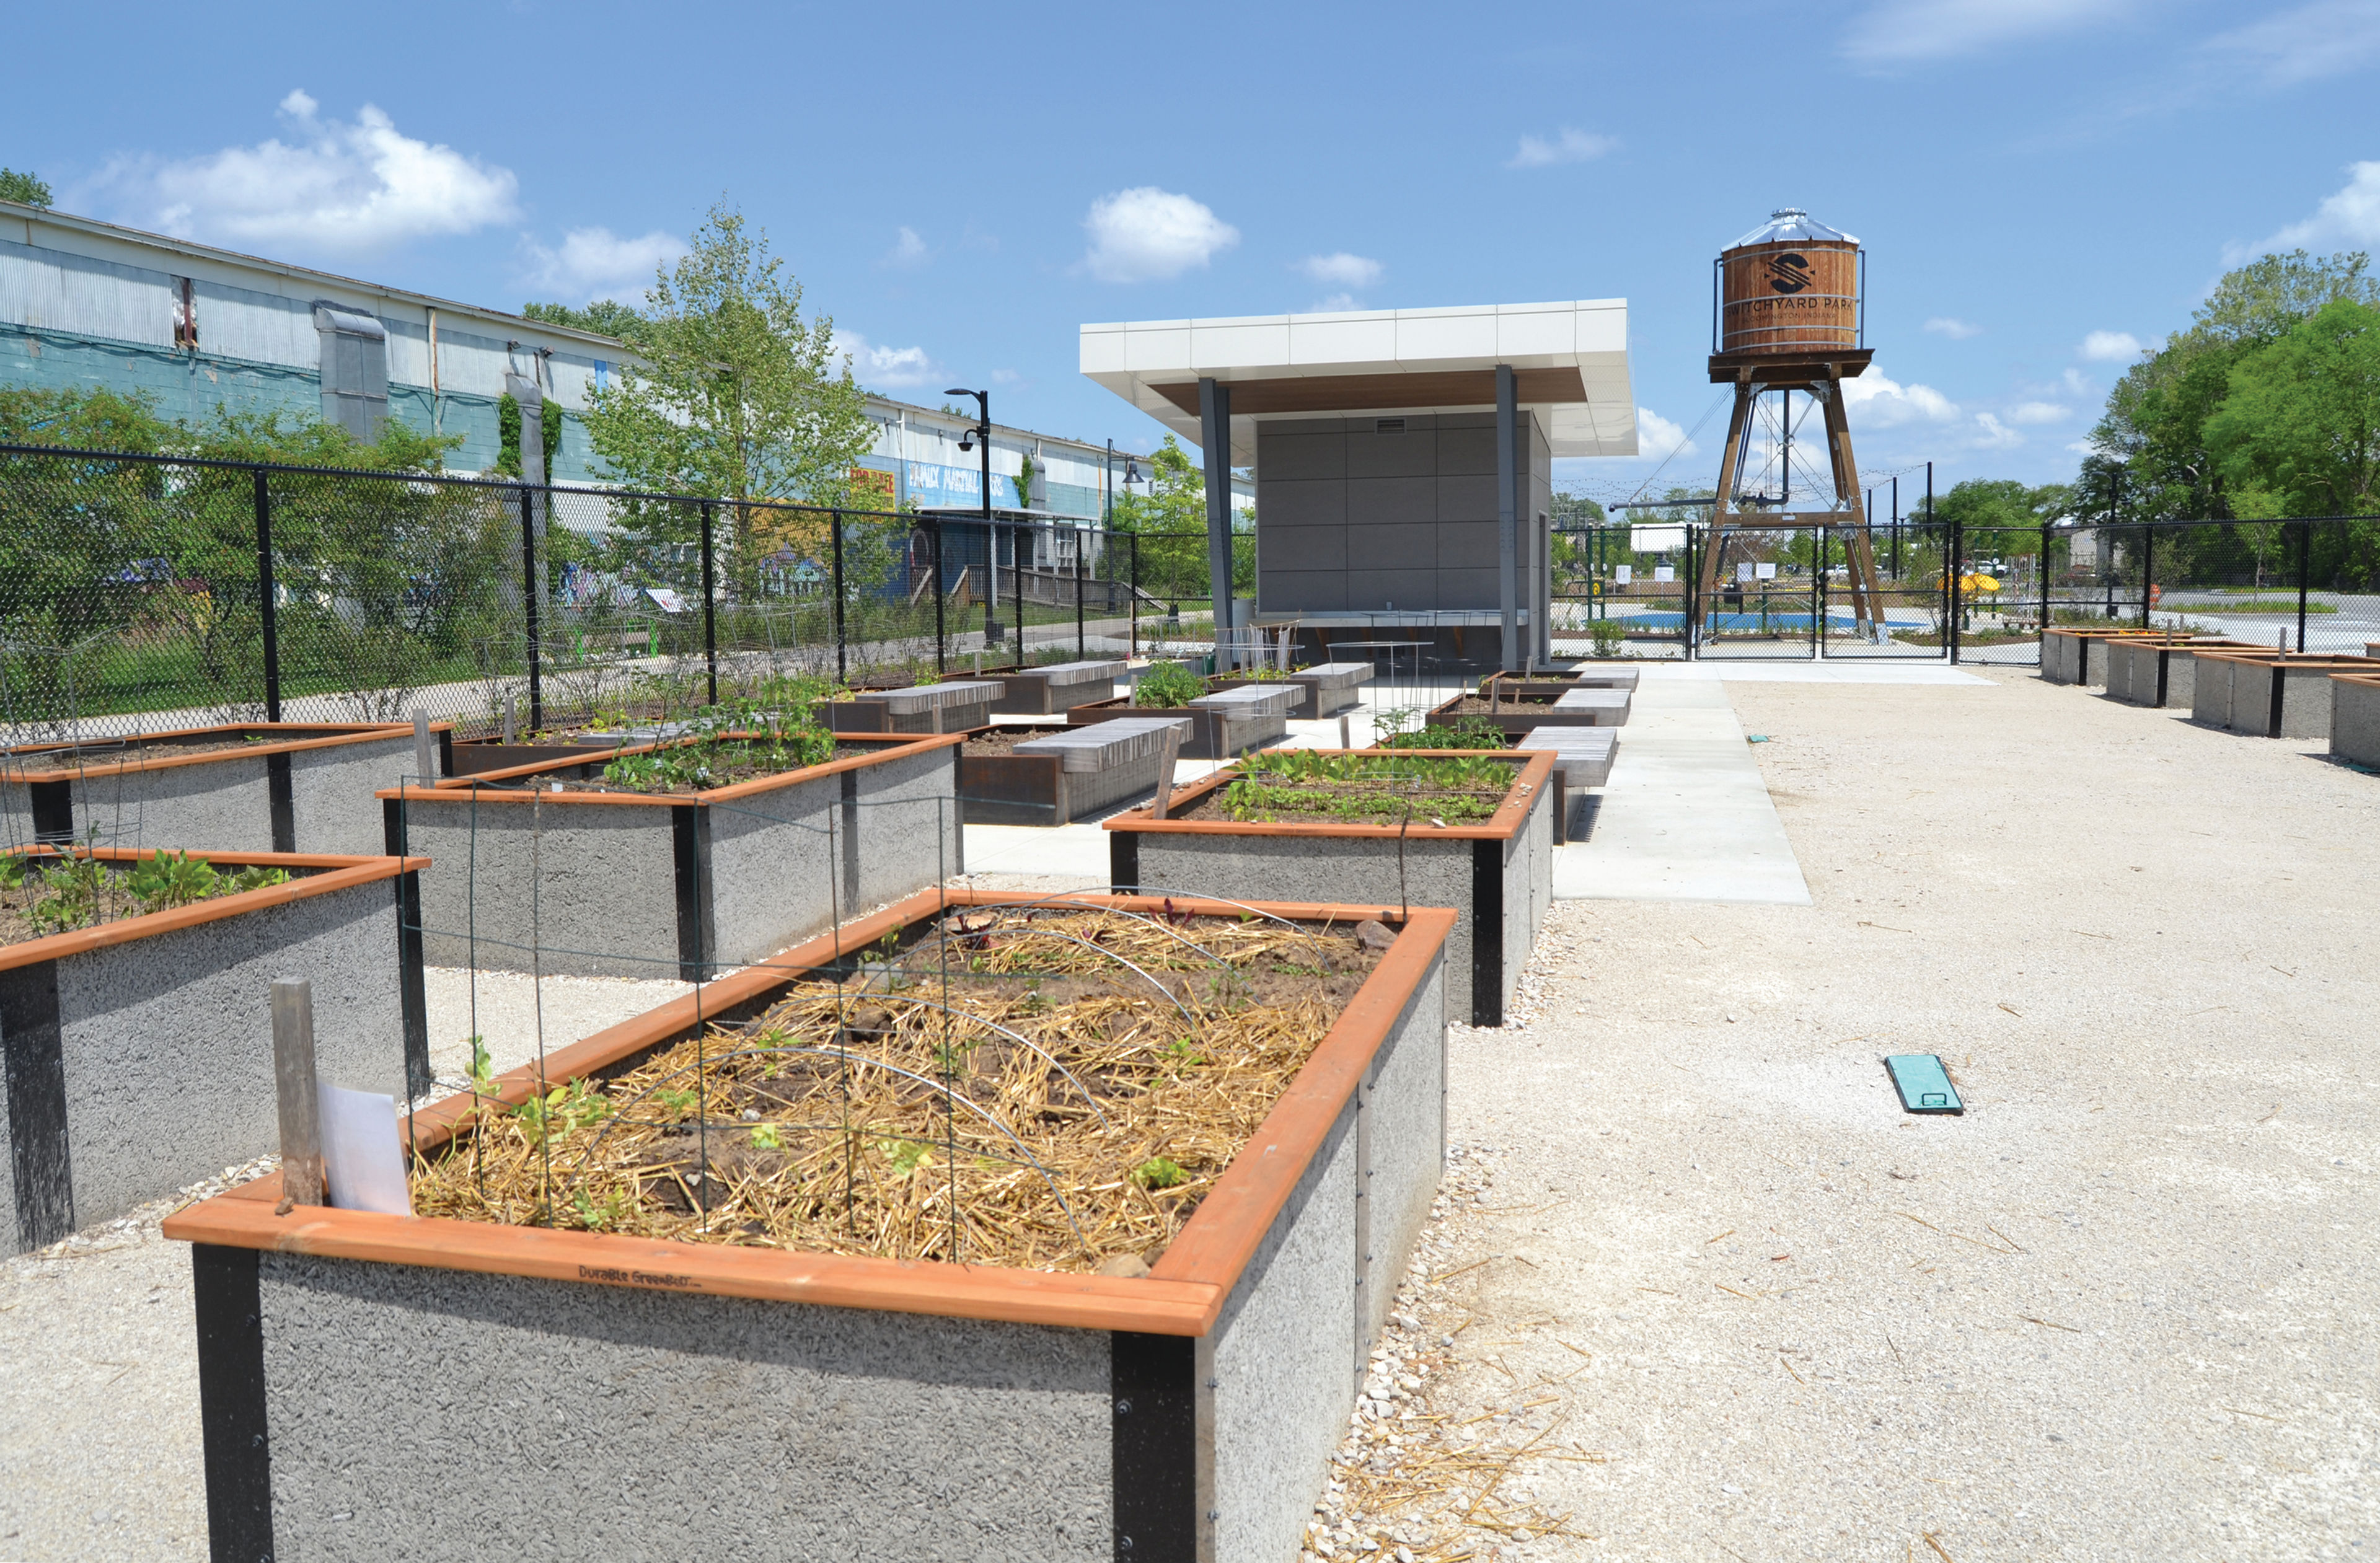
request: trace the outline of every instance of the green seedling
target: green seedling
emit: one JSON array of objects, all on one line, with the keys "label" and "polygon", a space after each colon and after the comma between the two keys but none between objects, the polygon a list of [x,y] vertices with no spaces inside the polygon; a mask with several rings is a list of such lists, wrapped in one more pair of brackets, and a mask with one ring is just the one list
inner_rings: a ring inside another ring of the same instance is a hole
[{"label": "green seedling", "polygon": [[190,858],[187,853],[164,852],[135,866],[127,877],[128,887],[145,913],[153,913],[193,903],[215,893],[219,875],[210,863]]},{"label": "green seedling", "polygon": [[877,1141],[877,1149],[888,1158],[891,1171],[895,1178],[905,1180],[932,1167],[933,1159],[928,1147],[917,1142],[888,1140]]},{"label": "green seedling", "polygon": [[1178,662],[1160,662],[1152,665],[1138,683],[1135,702],[1137,706],[1155,709],[1179,709],[1208,693],[1205,681]]},{"label": "green seedling", "polygon": [[783,1149],[780,1126],[772,1123],[764,1123],[755,1127],[750,1133],[749,1143],[754,1148],[776,1151]]},{"label": "green seedling", "polygon": [[475,1093],[483,1093],[492,1090],[493,1067],[492,1055],[486,1046],[482,1036],[474,1033],[468,1039],[472,1052],[468,1072]]},{"label": "green seedling", "polygon": [[1196,1051],[1193,1038],[1185,1036],[1174,1041],[1163,1050],[1162,1057],[1176,1067],[1184,1070],[1198,1067],[1206,1062],[1204,1057]]},{"label": "green seedling", "polygon": [[285,870],[275,867],[251,866],[242,870],[231,878],[228,890],[217,893],[236,893],[280,885],[290,881],[291,876]]},{"label": "green seedling", "polygon": [[1131,1180],[1144,1189],[1150,1190],[1174,1187],[1187,1181],[1189,1175],[1176,1163],[1165,1157],[1156,1157],[1145,1161],[1133,1170]]}]

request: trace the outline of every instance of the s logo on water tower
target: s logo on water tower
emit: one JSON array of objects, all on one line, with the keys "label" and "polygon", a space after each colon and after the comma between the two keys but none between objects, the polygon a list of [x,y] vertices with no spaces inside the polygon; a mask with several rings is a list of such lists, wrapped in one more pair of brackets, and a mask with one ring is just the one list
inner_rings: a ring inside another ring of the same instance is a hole
[{"label": "s logo on water tower", "polygon": [[1775,293],[1790,296],[1803,291],[1810,285],[1811,280],[1809,263],[1801,253],[1790,252],[1769,256],[1767,262],[1770,286]]}]

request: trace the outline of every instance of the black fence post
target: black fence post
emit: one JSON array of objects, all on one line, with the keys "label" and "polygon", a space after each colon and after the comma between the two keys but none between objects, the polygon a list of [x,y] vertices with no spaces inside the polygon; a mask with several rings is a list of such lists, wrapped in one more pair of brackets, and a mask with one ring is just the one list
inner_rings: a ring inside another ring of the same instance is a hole
[{"label": "black fence post", "polygon": [[2143,523],[2142,529],[2142,548],[2143,577],[2141,601],[2141,628],[2150,628],[2154,594],[2153,579],[2154,570],[2154,531],[2152,523]]},{"label": "black fence post", "polygon": [[1140,556],[1138,533],[1131,534],[1128,600],[1130,604],[1129,658],[1137,658],[1137,618],[1140,591]]},{"label": "black fence post", "polygon": [[1684,660],[1693,660],[1696,656],[1696,600],[1699,578],[1697,539],[1701,530],[1696,525],[1689,521],[1685,533],[1684,563],[1687,575],[1681,586],[1682,624],[1682,648]]},{"label": "black fence post", "polygon": [[265,712],[268,723],[282,721],[281,682],[277,629],[277,589],[273,558],[268,474],[261,467],[253,472],[253,504],[257,543]]},{"label": "black fence post", "polygon": [[2051,524],[2045,522],[2040,528],[2039,578],[2038,583],[2040,600],[2040,646],[2046,653],[2046,636],[2050,624],[2050,596],[2049,576],[2052,533]]},{"label": "black fence post", "polygon": [[1811,622],[1811,657],[1815,660],[1823,656],[1823,627],[1828,606],[1828,572],[1830,564],[1830,528],[1822,522],[1816,529],[1815,565]]},{"label": "black fence post", "polygon": [[929,537],[931,580],[935,609],[936,640],[936,663],[938,675],[947,672],[947,646],[941,523],[938,517],[930,522]]},{"label": "black fence post", "polygon": [[846,683],[848,674],[844,619],[844,551],[841,512],[837,510],[831,513],[831,553],[832,604],[832,625],[836,647],[837,683]]},{"label": "black fence post", "polygon": [[1087,535],[1085,530],[1077,528],[1075,534],[1075,600],[1077,636],[1077,659],[1087,657],[1084,597],[1085,578],[1085,539]]},{"label": "black fence post", "polygon": [[700,503],[701,580],[703,600],[703,623],[706,657],[708,705],[716,706],[718,702],[718,663],[716,639],[716,596],[714,503],[707,499]]},{"label": "black fence post", "polygon": [[1949,528],[1949,565],[1946,574],[1946,586],[1949,596],[1948,631],[1946,637],[1949,664],[1958,664],[1961,650],[1960,620],[1962,604],[1963,539],[1962,523],[1954,516]]},{"label": "black fence post", "polygon": [[524,607],[527,639],[527,668],[530,732],[543,729],[541,699],[540,600],[541,594],[532,491],[524,483],[520,491],[520,514],[522,539]]},{"label": "black fence post", "polygon": [[2301,655],[2306,654],[2307,647],[2308,594],[2310,581],[2311,520],[2299,523],[2299,554],[2297,628],[2297,648]]}]

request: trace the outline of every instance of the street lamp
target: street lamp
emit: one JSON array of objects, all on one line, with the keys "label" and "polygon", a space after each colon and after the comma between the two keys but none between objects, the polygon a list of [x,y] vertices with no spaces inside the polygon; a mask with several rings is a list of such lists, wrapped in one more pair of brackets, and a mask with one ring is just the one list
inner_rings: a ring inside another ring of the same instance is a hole
[{"label": "street lamp", "polygon": [[985,607],[985,636],[987,646],[999,640],[1002,630],[996,617],[997,591],[997,550],[992,520],[991,490],[991,432],[987,391],[947,388],[944,394],[954,396],[972,396],[978,402],[979,422],[963,435],[959,449],[968,451],[978,440],[981,444],[981,515],[986,529],[987,550],[987,592]]}]

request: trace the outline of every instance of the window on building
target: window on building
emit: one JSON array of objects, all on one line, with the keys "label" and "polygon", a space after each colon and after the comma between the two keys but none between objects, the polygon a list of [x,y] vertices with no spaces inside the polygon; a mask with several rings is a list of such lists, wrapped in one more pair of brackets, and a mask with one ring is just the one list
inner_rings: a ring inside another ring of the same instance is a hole
[{"label": "window on building", "polygon": [[172,276],[170,283],[174,321],[174,345],[176,350],[195,353],[199,347],[199,330],[192,278]]}]

